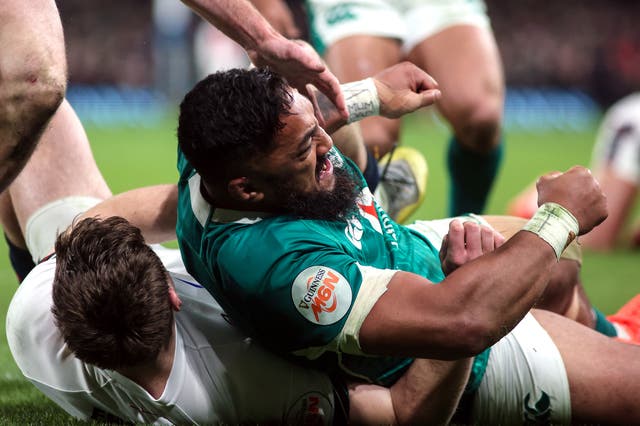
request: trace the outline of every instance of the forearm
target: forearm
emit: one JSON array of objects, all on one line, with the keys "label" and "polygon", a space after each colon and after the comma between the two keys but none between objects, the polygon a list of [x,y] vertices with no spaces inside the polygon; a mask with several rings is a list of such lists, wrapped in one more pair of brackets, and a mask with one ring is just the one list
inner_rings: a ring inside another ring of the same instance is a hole
[{"label": "forearm", "polygon": [[122,193],[108,199],[84,213],[82,217],[93,217],[97,216],[104,218],[115,216],[123,217],[136,227],[140,228],[147,243],[157,243],[175,239],[175,228],[177,217],[177,186],[173,184],[167,184],[140,188]]},{"label": "forearm", "polygon": [[351,383],[349,387],[350,409],[350,424],[448,424],[456,409],[469,377],[472,364],[472,358],[467,358],[462,360],[452,361],[443,361],[423,359],[416,359],[408,370],[389,388],[366,383]]},{"label": "forearm", "polygon": [[449,423],[458,405],[461,396],[469,379],[472,363],[471,357],[455,361],[444,361],[424,359],[416,359],[405,373],[390,389],[391,398],[397,424],[428,424],[433,425]]},{"label": "forearm", "polygon": [[260,50],[260,46],[270,39],[283,38],[249,2],[244,0],[181,0],[188,6],[206,20],[216,27],[243,47],[250,55]]},{"label": "forearm", "polygon": [[420,276],[405,272],[397,272],[388,284],[388,290],[375,304],[360,329],[360,342],[364,352],[374,354],[388,354],[450,360],[476,355],[496,342],[513,328],[536,302],[546,287],[551,270],[558,261],[551,246],[530,231],[520,231],[501,247],[464,265],[452,273],[441,284],[433,285]]},{"label": "forearm", "polygon": [[347,124],[356,122],[368,116],[378,115],[380,112],[380,101],[374,78],[339,85],[345,97],[346,104],[349,115],[346,117],[340,114],[338,110],[326,96],[320,92],[312,88],[310,95],[315,106],[322,125],[326,132],[330,134]]}]

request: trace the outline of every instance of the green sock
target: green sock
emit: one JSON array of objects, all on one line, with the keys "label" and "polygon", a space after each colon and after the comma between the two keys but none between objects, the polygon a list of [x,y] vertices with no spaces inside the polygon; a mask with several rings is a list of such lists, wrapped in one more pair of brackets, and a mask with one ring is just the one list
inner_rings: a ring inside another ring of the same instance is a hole
[{"label": "green sock", "polygon": [[502,141],[495,149],[486,154],[476,153],[460,146],[454,137],[449,140],[448,159],[448,167],[451,181],[450,188],[449,216],[457,216],[467,213],[482,213],[484,209],[494,180],[497,174],[503,155],[504,145]]},{"label": "green sock", "polygon": [[604,314],[595,308],[592,308],[593,314],[594,312],[596,322],[595,325],[595,330],[607,336],[612,337],[617,337],[617,332],[615,328],[611,322],[606,318]]}]

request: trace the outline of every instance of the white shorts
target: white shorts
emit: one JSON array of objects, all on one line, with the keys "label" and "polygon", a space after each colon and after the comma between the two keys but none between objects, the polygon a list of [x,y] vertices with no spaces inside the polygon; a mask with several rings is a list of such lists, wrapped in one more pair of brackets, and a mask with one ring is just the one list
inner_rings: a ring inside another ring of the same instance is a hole
[{"label": "white shorts", "polygon": [[473,401],[472,415],[473,422],[477,424],[571,424],[571,406],[568,379],[562,358],[556,346],[548,334],[531,314],[527,314],[523,320],[506,336],[492,347],[486,371],[482,381]]},{"label": "white shorts", "polygon": [[446,28],[458,25],[471,25],[487,28],[491,27],[486,11],[486,4],[481,0],[360,0],[354,1],[332,0],[308,0],[313,34],[319,44],[315,47],[322,53],[326,47],[343,38],[355,35],[368,35],[398,39],[402,42],[403,50],[407,52],[424,40]]},{"label": "white shorts", "polygon": [[640,94],[637,93],[624,98],[611,107],[605,116],[599,130],[592,159],[592,166],[595,170],[607,167],[619,178],[635,185],[640,185]]},{"label": "white shorts", "polygon": [[77,216],[102,201],[98,198],[85,196],[70,196],[49,203],[42,207],[29,217],[26,225],[25,236],[27,248],[31,254],[35,264],[53,251],[55,241],[59,233],[64,232]]}]

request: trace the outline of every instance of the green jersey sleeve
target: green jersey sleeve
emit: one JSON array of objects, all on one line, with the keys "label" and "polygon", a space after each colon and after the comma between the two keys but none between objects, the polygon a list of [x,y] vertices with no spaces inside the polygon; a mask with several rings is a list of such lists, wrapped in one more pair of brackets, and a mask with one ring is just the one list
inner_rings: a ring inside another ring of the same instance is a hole
[{"label": "green jersey sleeve", "polygon": [[221,275],[221,282],[225,283],[224,293],[230,298],[230,306],[241,306],[243,319],[254,330],[250,330],[254,336],[261,336],[265,345],[289,352],[304,348],[330,346],[343,327],[361,285],[362,277],[355,259],[340,249],[338,242],[326,237],[327,233],[318,236],[319,231],[302,220],[295,226],[288,225],[285,232],[273,221],[266,227],[252,226],[229,237],[218,252],[215,260]]}]

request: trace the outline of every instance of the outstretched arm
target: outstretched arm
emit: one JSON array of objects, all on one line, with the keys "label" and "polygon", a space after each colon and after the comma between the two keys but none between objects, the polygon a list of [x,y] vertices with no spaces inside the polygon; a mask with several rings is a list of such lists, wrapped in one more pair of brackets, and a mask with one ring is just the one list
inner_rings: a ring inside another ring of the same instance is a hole
[{"label": "outstretched arm", "polygon": [[307,93],[307,84],[312,84],[328,97],[335,105],[340,114],[347,115],[344,99],[337,79],[326,67],[316,52],[296,42],[287,39],[275,30],[257,10],[247,0],[182,0],[186,4],[200,15],[242,46],[248,53],[253,63],[257,66],[268,66],[287,78],[288,82],[302,93]]},{"label": "outstretched arm", "polygon": [[175,230],[177,215],[177,187],[174,183],[140,188],[121,193],[106,200],[85,212],[79,219],[98,216],[104,218],[114,216],[123,217],[136,227],[140,228],[146,241],[150,244],[168,241],[175,239]]},{"label": "outstretched arm", "polygon": [[[428,358],[453,359],[475,355],[499,340],[517,324],[535,303],[547,286],[553,267],[558,262],[558,253],[578,234],[586,233],[606,217],[606,199],[589,170],[581,167],[575,167],[563,174],[552,174],[542,177],[538,183],[539,202],[542,207],[531,222],[500,247],[456,269],[438,285],[432,285],[425,278],[406,272],[397,272],[389,282],[388,289],[375,304],[363,323],[359,334],[361,346],[366,353],[405,355]],[[570,212],[577,222],[576,226],[564,226],[564,216],[553,217],[546,208],[554,206],[547,203],[556,203]]]}]

